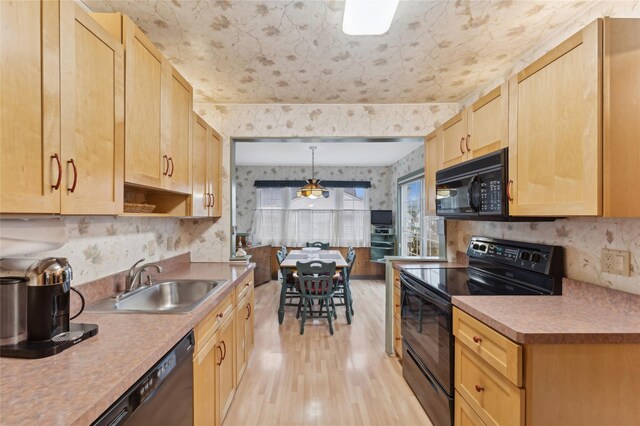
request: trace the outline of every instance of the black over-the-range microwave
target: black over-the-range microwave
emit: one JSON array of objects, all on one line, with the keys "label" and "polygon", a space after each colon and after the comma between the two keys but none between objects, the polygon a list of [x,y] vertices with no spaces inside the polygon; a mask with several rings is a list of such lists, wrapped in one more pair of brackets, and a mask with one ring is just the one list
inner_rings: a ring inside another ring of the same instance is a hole
[{"label": "black over-the-range microwave", "polygon": [[436,214],[446,218],[468,220],[509,221],[507,189],[508,181],[508,148],[504,148],[496,152],[491,153],[436,172]]}]

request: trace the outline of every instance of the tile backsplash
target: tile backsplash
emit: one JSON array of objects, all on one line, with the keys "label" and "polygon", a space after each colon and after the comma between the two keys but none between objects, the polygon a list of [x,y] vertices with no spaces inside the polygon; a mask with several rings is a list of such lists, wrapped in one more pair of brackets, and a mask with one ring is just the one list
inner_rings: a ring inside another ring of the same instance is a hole
[{"label": "tile backsplash", "polygon": [[[465,252],[471,235],[477,235],[563,246],[565,254],[565,275],[574,280],[595,284],[631,293],[640,294],[640,218],[605,218],[573,218],[546,222],[513,223],[457,221],[457,243],[459,251]],[[631,276],[627,277],[601,272],[600,261],[602,248],[631,251]]]}]

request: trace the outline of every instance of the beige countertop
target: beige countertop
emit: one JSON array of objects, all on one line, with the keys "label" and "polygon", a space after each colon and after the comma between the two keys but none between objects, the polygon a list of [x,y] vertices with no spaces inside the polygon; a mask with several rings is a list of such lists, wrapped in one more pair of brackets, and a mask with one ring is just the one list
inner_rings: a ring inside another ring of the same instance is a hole
[{"label": "beige countertop", "polygon": [[0,358],[0,425],[65,425],[72,424],[83,425],[91,423],[146,372],[208,313],[254,268],[253,264],[203,263],[190,263],[157,276],[164,279],[214,279],[227,281],[216,293],[191,313],[183,314],[114,314],[82,313],[74,322],[99,324],[99,331],[97,335],[54,356],[35,360]]},{"label": "beige countertop", "polygon": [[563,283],[563,295],[559,296],[456,296],[452,298],[453,304],[510,339],[522,344],[561,344],[640,343],[640,296],[593,285],[565,279]]}]

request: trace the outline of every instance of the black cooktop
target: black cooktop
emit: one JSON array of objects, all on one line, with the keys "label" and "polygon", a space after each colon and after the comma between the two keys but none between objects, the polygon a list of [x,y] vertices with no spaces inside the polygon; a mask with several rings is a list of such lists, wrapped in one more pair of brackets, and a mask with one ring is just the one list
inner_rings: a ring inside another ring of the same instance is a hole
[{"label": "black cooktop", "polygon": [[451,296],[472,295],[540,295],[544,293],[528,287],[522,286],[516,283],[507,281],[474,268],[406,268],[402,270],[408,278],[412,278],[413,284],[422,287],[426,290],[437,293],[441,297],[449,300]]}]

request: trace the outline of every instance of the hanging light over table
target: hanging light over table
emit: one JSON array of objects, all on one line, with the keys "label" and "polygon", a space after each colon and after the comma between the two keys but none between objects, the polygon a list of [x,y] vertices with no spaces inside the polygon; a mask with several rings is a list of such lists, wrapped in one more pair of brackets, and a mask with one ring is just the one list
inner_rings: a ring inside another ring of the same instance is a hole
[{"label": "hanging light over table", "polygon": [[312,199],[321,198],[319,197],[329,198],[329,190],[320,185],[320,180],[315,179],[315,171],[314,167],[316,146],[311,146],[309,147],[312,151],[312,175],[310,179],[307,179],[307,184],[297,190],[296,197],[306,197]]}]

